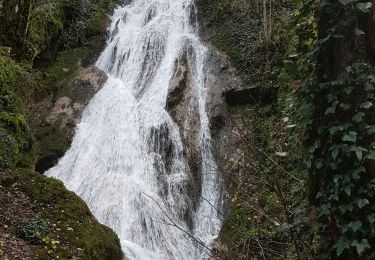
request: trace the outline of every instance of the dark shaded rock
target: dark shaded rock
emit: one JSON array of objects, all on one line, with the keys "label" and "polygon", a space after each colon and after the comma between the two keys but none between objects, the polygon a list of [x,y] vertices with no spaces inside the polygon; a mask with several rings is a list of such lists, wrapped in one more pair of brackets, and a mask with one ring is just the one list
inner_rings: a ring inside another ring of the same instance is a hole
[{"label": "dark shaded rock", "polygon": [[277,97],[277,90],[278,89],[274,88],[250,87],[252,88],[235,88],[228,90],[225,94],[225,99],[228,105],[232,105],[253,104],[270,104],[276,101]]}]

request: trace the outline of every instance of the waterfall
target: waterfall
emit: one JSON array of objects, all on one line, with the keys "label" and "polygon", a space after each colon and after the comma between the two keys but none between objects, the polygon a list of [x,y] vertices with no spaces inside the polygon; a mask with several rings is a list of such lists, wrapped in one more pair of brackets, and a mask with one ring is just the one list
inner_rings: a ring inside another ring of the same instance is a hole
[{"label": "waterfall", "polygon": [[[108,79],[103,88],[95,95],[86,108],[78,125],[71,146],[55,167],[47,171],[46,175],[62,180],[68,189],[72,190],[84,199],[95,216],[100,222],[109,226],[118,234],[124,252],[129,259],[209,259],[212,255],[211,249],[213,241],[217,238],[222,223],[216,209],[220,207],[220,183],[211,149],[211,140],[208,115],[206,111],[205,64],[207,50],[197,35],[195,10],[193,0],[135,0],[116,8],[112,17],[107,45],[95,65],[107,73]],[[182,135],[189,135],[188,130],[182,128],[167,109],[167,101],[175,74],[176,65],[185,54],[191,75],[189,82],[191,98],[195,103],[198,112],[186,115],[196,117],[199,149],[201,158],[199,191],[191,190],[194,182],[192,169],[187,162],[185,146]]]}]

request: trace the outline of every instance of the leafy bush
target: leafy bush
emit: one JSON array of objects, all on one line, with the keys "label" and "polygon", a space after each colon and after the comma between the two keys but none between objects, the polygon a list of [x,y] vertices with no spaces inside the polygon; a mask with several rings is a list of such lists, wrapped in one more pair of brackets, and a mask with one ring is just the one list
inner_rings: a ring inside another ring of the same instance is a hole
[{"label": "leafy bush", "polygon": [[43,237],[47,235],[48,233],[48,227],[46,223],[42,220],[41,219],[37,219],[28,223],[24,223],[18,226],[16,230],[16,232],[17,236],[27,241],[32,244],[39,244],[43,242]]}]

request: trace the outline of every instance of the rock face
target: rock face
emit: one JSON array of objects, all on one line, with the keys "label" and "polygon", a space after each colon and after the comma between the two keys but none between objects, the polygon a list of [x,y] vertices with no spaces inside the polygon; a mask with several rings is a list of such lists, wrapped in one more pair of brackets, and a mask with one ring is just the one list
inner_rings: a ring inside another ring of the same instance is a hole
[{"label": "rock face", "polygon": [[241,85],[241,80],[236,76],[236,72],[230,63],[228,57],[213,47],[210,47],[207,59],[206,85],[208,94],[207,109],[210,121],[213,150],[213,154],[217,164],[219,174],[224,185],[223,184],[224,191],[222,195],[224,203],[223,211],[225,212],[230,181],[229,180],[231,172],[231,162],[238,157],[238,148],[241,144],[241,141],[238,135],[233,121],[230,116],[229,107],[226,101],[225,93],[226,93],[231,89],[238,89]]},{"label": "rock face", "polygon": [[181,139],[185,148],[184,153],[193,180],[193,191],[191,195],[193,197],[199,196],[201,187],[201,171],[202,163],[200,147],[200,134],[199,130],[200,122],[198,101],[196,97],[196,92],[192,80],[192,71],[195,67],[195,54],[193,49],[188,42],[184,48],[184,50],[179,59],[175,64],[174,71],[174,76],[171,81],[167,101],[166,108],[175,122],[179,125]]},{"label": "rock face", "polygon": [[67,96],[63,96],[58,99],[54,104],[52,110],[46,119],[46,123],[53,124],[59,121],[60,123],[59,128],[66,128],[64,127],[72,128],[78,123],[84,108],[87,104],[89,100],[93,97],[95,93],[99,91],[107,80],[107,76],[104,72],[99,69],[95,67],[90,67],[88,68],[82,68],[78,73],[71,86],[71,93]]},{"label": "rock face", "polygon": [[36,138],[39,145],[38,158],[36,166],[36,170],[42,173],[49,168],[53,166],[69,146],[74,134],[75,128],[80,119],[83,110],[90,100],[103,86],[107,79],[107,75],[98,68],[92,66],[87,68],[81,68],[71,83],[62,91],[63,95],[55,98],[49,97],[43,100],[36,105],[38,111],[32,114],[38,115],[34,124],[39,128],[36,132]]},{"label": "rock face", "polygon": [[[195,66],[195,54],[193,48],[187,43],[184,51],[175,65],[174,72],[174,76],[170,83],[170,87],[166,107],[174,121],[179,125],[181,138],[183,143],[186,148],[184,152],[193,180],[192,198],[199,197],[201,190],[202,166],[205,162],[202,161],[200,142],[200,135],[199,128],[200,124],[199,107],[194,81],[192,83],[192,76]],[[228,108],[225,99],[225,94],[229,89],[236,88],[241,84],[236,77],[227,57],[212,47],[210,47],[208,51],[205,63],[206,70],[204,77],[204,81],[207,92],[207,99],[206,108],[210,123],[213,151],[219,172],[224,172],[230,156],[235,150],[236,145],[232,131],[232,126],[228,116]]]}]

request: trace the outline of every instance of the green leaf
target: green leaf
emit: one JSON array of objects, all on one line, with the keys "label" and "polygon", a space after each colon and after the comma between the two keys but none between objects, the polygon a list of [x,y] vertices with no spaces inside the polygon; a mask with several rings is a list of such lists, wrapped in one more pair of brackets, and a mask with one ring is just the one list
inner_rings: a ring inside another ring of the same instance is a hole
[{"label": "green leaf", "polygon": [[351,2],[353,1],[351,0],[339,0],[339,1],[342,5],[346,5]]},{"label": "green leaf", "polygon": [[341,108],[345,111],[347,111],[352,107],[348,104],[342,103],[338,106]]},{"label": "green leaf", "polygon": [[362,118],[366,115],[362,112],[359,112],[352,117],[352,121],[357,122],[355,123],[359,123],[364,119]]},{"label": "green leaf", "polygon": [[367,155],[367,159],[374,160],[375,160],[375,150],[371,150]]},{"label": "green leaf", "polygon": [[349,197],[351,193],[351,187],[350,186],[346,186],[344,189],[345,192]]},{"label": "green leaf", "polygon": [[344,127],[342,126],[334,126],[329,128],[329,132],[332,136],[334,134],[338,131],[340,131],[344,130]]},{"label": "green leaf", "polygon": [[337,146],[335,146],[337,145],[333,146],[332,151],[332,156],[335,161],[338,155],[339,151],[339,150]]},{"label": "green leaf", "polygon": [[334,114],[336,109],[336,107],[332,106],[333,107],[329,107],[325,112],[325,115],[330,114]]},{"label": "green leaf", "polygon": [[370,223],[373,224],[375,220],[375,213],[373,213],[369,215],[368,214],[367,218]]},{"label": "green leaf", "polygon": [[363,151],[367,151],[367,149],[363,148],[364,147],[352,145],[350,149],[350,151],[354,152],[352,151],[354,151],[358,160],[361,161],[363,157]]},{"label": "green leaf", "polygon": [[356,240],[352,241],[351,246],[356,247],[356,249],[358,253],[359,254],[360,254],[366,249],[371,248],[371,246],[369,244],[367,239],[362,239],[361,242],[359,242]]},{"label": "green leaf", "polygon": [[355,221],[351,221],[348,225],[349,228],[353,230],[353,232],[355,232],[361,228],[362,226],[362,225],[361,221],[357,221],[359,220]]},{"label": "green leaf", "polygon": [[372,7],[372,3],[370,2],[367,2],[363,3],[357,3],[356,6],[361,12],[365,13],[369,12],[371,7]]},{"label": "green leaf", "polygon": [[368,109],[372,106],[373,106],[372,102],[368,101],[365,102],[360,105],[361,108]]},{"label": "green leaf", "polygon": [[347,240],[345,238],[341,237],[337,242],[334,247],[335,249],[336,247],[336,252],[337,256],[340,256],[345,249],[349,249],[349,244]]},{"label": "green leaf", "polygon": [[361,30],[357,28],[355,28],[355,35],[358,36],[366,34],[364,33],[366,32],[364,32]]},{"label": "green leaf", "polygon": [[356,142],[357,134],[356,132],[352,131],[350,131],[350,132],[342,137],[342,141],[355,142]]},{"label": "green leaf", "polygon": [[365,172],[365,168],[364,167],[360,167],[360,168],[355,169],[350,172],[351,173],[351,177],[355,180],[359,180],[360,178],[360,174],[364,172]]},{"label": "green leaf", "polygon": [[368,134],[370,134],[370,135],[375,133],[375,125],[368,125],[366,128]]},{"label": "green leaf", "polygon": [[357,199],[356,202],[359,208],[363,208],[365,205],[369,204],[369,201],[366,199]]}]

